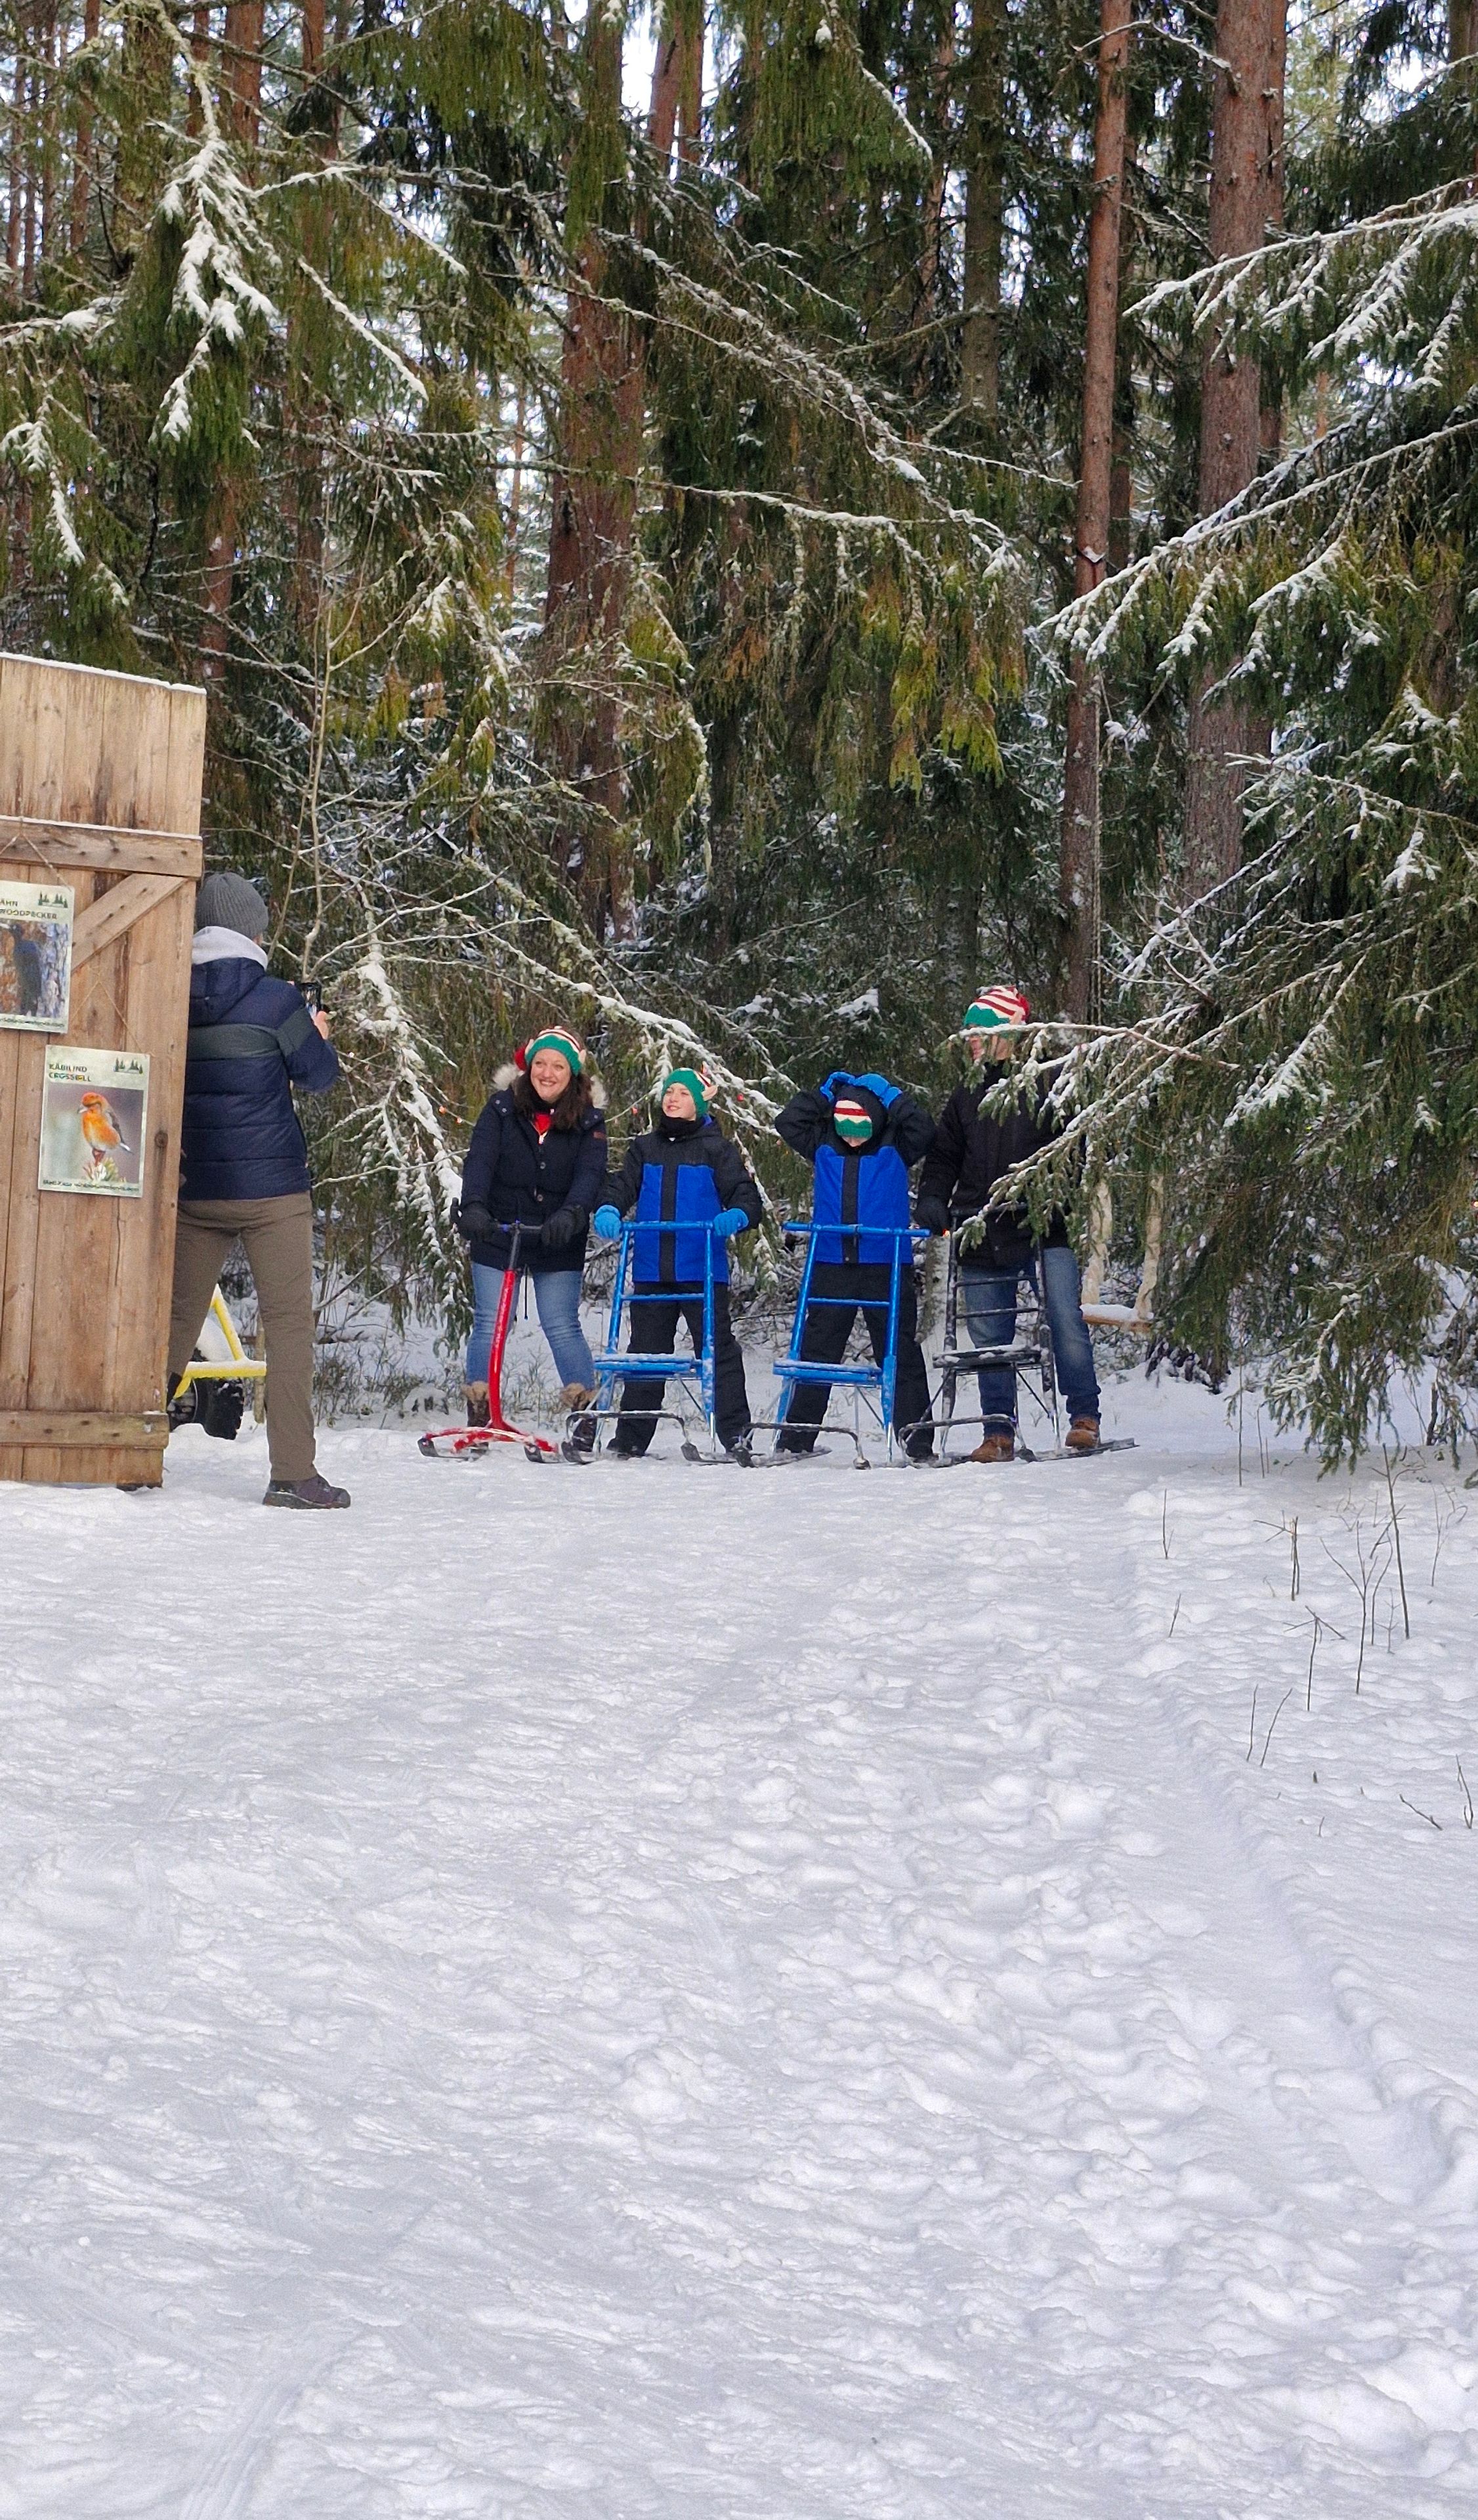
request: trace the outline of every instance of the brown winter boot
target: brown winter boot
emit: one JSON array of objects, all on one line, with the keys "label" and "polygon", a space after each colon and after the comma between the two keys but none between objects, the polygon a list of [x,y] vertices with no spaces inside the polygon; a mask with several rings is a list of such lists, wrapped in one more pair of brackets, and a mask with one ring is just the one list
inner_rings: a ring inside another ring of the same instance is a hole
[{"label": "brown winter boot", "polygon": [[1100,1449],[1100,1421],[1097,1417],[1082,1416],[1073,1418],[1065,1441],[1065,1451],[1077,1455],[1092,1454]]},{"label": "brown winter boot", "polygon": [[597,1430],[597,1420],[586,1413],[593,1408],[597,1395],[595,1390],[573,1381],[562,1386],[560,1396],[560,1405],[569,1413],[568,1442],[580,1453],[593,1452]]},{"label": "brown winter boot", "polygon": [[486,1382],[476,1383],[468,1382],[464,1386],[464,1395],[467,1407],[467,1423],[470,1428],[486,1428],[490,1422],[489,1389]]},{"label": "brown winter boot", "polygon": [[983,1440],[967,1457],[973,1462],[981,1463],[998,1463],[1011,1461],[1014,1456],[1015,1445],[1013,1433],[1002,1430],[986,1434]]}]

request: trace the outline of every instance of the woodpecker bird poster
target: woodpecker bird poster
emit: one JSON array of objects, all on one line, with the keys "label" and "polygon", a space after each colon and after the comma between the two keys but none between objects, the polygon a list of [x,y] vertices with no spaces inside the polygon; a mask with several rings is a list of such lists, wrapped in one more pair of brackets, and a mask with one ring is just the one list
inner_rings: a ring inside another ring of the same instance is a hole
[{"label": "woodpecker bird poster", "polygon": [[69,886],[0,881],[0,1028],[62,1032],[67,1025],[74,892]]},{"label": "woodpecker bird poster", "polygon": [[40,1152],[40,1190],[131,1197],[142,1196],[146,1138],[149,1060],[145,1054],[70,1047],[49,1049],[46,1053]]}]

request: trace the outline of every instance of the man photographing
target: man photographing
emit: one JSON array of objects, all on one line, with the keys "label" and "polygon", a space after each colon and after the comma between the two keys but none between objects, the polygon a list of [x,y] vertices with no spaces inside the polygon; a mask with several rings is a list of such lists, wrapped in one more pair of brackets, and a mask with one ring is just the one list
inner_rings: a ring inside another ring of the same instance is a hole
[{"label": "man photographing", "polygon": [[235,873],[206,876],[197,898],[182,1139],[182,1169],[168,1357],[170,1396],[194,1351],[224,1263],[236,1240],[243,1242],[265,1334],[270,1478],[263,1504],[298,1509],[347,1508],[350,1495],[317,1474],[313,1415],[313,1222],[306,1146],[291,1092],[323,1093],[338,1081],[339,1065],[326,1014],[312,1012],[298,987],[266,973],[267,904],[256,886]]}]

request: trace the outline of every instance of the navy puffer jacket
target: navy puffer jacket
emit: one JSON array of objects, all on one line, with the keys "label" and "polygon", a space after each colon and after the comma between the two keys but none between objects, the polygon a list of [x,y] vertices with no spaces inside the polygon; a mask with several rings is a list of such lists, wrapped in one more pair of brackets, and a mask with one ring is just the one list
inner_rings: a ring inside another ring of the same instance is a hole
[{"label": "navy puffer jacket", "polygon": [[[531,1117],[519,1111],[509,1079],[516,1072],[505,1069],[476,1122],[463,1170],[462,1204],[486,1207],[498,1224],[539,1228],[567,1204],[583,1209],[587,1220],[599,1197],[606,1167],[607,1144],[603,1108],[593,1104],[573,1130],[549,1129],[541,1139]],[[540,1274],[583,1269],[588,1234],[584,1229],[559,1250],[545,1251],[536,1240],[520,1246],[519,1267]],[[499,1269],[508,1268],[511,1246],[509,1235],[500,1231],[489,1241],[473,1241],[470,1254],[475,1263]]]},{"label": "navy puffer jacket", "polygon": [[314,1095],[329,1090],[340,1076],[337,1053],[314,1028],[305,999],[292,983],[269,976],[252,959],[221,959],[197,968],[192,974],[182,1142],[182,1199],[244,1201],[298,1193],[310,1189],[306,1145],[292,1102],[292,1086]]}]

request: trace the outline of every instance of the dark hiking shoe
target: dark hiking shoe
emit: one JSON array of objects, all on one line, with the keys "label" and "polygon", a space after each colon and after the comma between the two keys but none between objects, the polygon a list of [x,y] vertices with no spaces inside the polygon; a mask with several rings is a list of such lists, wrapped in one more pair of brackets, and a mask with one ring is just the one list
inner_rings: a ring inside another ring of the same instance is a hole
[{"label": "dark hiking shoe", "polygon": [[333,1485],[316,1472],[307,1478],[296,1482],[274,1480],[270,1482],[262,1501],[265,1506],[304,1510],[347,1508],[351,1501],[347,1490]]},{"label": "dark hiking shoe", "polygon": [[470,1428],[486,1428],[490,1422],[490,1411],[488,1387],[486,1383],[468,1383],[463,1386],[467,1409],[467,1423]]},{"label": "dark hiking shoe", "polygon": [[751,1465],[753,1459],[754,1436],[752,1428],[746,1428],[724,1447],[729,1458],[743,1465]]},{"label": "dark hiking shoe", "polygon": [[566,1440],[572,1450],[585,1454],[593,1453],[597,1432],[597,1420],[593,1416],[581,1415],[571,1419]]},{"label": "dark hiking shoe", "polygon": [[1014,1458],[1015,1444],[1014,1434],[1008,1432],[989,1432],[968,1457],[974,1462],[990,1464],[1009,1462]]},{"label": "dark hiking shoe", "polygon": [[1101,1449],[1100,1422],[1097,1417],[1080,1416],[1072,1419],[1065,1441],[1065,1450],[1069,1453],[1079,1455],[1093,1454]]}]

